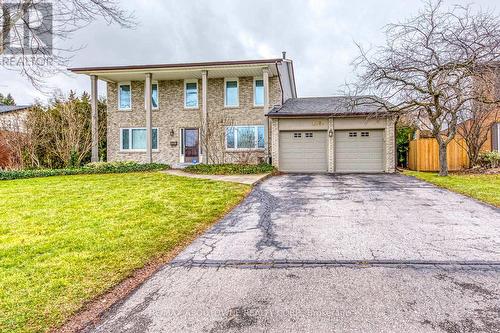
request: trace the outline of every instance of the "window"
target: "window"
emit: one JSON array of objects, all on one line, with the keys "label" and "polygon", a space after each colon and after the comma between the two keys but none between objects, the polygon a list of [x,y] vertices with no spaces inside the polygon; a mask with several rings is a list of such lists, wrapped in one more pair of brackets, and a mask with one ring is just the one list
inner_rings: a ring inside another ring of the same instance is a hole
[{"label": "window", "polygon": [[492,127],[492,132],[491,130],[492,136],[492,151],[500,151],[500,123],[494,123]]},{"label": "window", "polygon": [[[142,151],[146,151],[146,128],[121,128],[121,150],[125,151],[129,150]],[[158,150],[158,129],[153,127],[152,132],[152,150]]]},{"label": "window", "polygon": [[357,137],[357,132],[349,132],[349,137]]},{"label": "window", "polygon": [[226,149],[260,149],[265,147],[264,130],[264,126],[234,126],[226,128]]},{"label": "window", "polygon": [[238,107],[239,105],[238,79],[226,79],[225,82],[225,107]]},{"label": "window", "polygon": [[159,89],[158,82],[154,81],[151,86],[151,103],[152,109],[153,109],[157,110],[159,107]]},{"label": "window", "polygon": [[369,137],[369,132],[361,132],[361,137]]},{"label": "window", "polygon": [[311,132],[307,132],[306,134],[305,132],[305,137],[308,138],[313,138],[313,133]]},{"label": "window", "polygon": [[261,79],[254,79],[254,106],[263,106],[264,104],[264,81]]},{"label": "window", "polygon": [[118,89],[118,106],[119,110],[130,110],[131,108],[131,84],[129,83],[120,83]]},{"label": "window", "polygon": [[196,80],[186,80],[185,83],[184,89],[185,93],[184,97],[185,105],[184,103],[185,108],[198,108],[198,88],[197,84],[198,84]]},{"label": "window", "polygon": [[158,84],[157,82],[153,82],[152,85],[152,108],[154,109],[158,109],[159,107],[159,89]]},{"label": "window", "polygon": [[293,136],[295,138],[301,138],[302,137],[302,133],[298,132],[296,133],[294,133]]}]

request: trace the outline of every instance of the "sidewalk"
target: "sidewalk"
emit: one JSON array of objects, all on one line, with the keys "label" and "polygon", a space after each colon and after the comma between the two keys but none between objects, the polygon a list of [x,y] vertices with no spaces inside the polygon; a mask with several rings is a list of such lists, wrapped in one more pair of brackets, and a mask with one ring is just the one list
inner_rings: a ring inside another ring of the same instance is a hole
[{"label": "sidewalk", "polygon": [[237,175],[217,175],[195,174],[185,172],[181,170],[173,169],[164,171],[164,172],[171,175],[187,177],[213,180],[231,182],[253,185],[268,176],[270,174],[259,174]]}]

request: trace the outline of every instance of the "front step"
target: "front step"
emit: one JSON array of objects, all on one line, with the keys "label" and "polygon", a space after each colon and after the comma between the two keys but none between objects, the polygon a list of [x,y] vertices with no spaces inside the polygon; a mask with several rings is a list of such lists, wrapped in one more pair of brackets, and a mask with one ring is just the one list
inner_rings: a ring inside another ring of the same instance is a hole
[{"label": "front step", "polygon": [[199,163],[174,163],[176,164],[172,164],[171,167],[173,169],[183,169],[189,166],[194,165]]}]

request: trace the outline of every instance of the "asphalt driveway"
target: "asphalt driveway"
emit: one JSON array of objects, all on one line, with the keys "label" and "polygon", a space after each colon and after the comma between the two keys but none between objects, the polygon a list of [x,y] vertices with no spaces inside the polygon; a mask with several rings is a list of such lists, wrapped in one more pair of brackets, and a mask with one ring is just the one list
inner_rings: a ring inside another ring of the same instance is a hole
[{"label": "asphalt driveway", "polygon": [[499,332],[500,325],[500,210],[403,175],[285,175],[272,178],[257,186],[249,197],[223,220],[203,235],[123,302],[110,311],[98,327],[88,329],[100,332],[174,332],[178,331],[207,332],[310,332],[364,332],[368,331],[401,332]]}]

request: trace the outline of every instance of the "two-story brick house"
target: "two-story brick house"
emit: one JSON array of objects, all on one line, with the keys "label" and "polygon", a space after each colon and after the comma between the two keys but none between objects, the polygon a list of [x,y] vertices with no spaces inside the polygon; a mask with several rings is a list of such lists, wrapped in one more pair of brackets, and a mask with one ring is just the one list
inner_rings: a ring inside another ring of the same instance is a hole
[{"label": "two-story brick house", "polygon": [[[132,160],[142,162],[163,162],[174,166],[189,163],[256,163],[262,161],[270,161],[282,171],[297,172],[394,172],[394,121],[391,117],[368,105],[351,109],[344,106],[345,97],[297,98],[292,60],[283,58],[274,59],[133,66],[70,68],[73,73],[90,75],[91,81],[91,95],[93,107],[93,127],[97,129],[97,80],[107,81],[108,124],[107,129],[107,157],[109,161]],[[93,160],[97,160],[97,144],[93,148]],[[97,131],[93,131],[93,142],[97,142]]]}]

